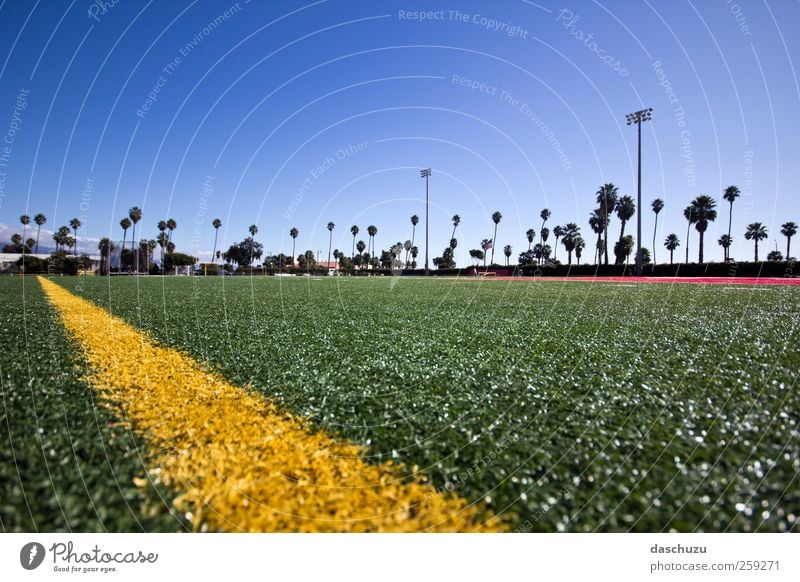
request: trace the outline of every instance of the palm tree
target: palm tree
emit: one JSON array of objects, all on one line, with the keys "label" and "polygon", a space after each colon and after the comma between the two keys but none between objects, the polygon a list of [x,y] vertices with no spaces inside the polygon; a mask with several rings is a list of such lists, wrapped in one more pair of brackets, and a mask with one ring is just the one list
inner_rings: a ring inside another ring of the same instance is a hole
[{"label": "palm tree", "polygon": [[110,270],[110,255],[112,254],[115,247],[112,241],[108,237],[100,238],[98,245],[98,250],[100,251],[101,259],[101,275],[107,275]]},{"label": "palm tree", "polygon": [[23,236],[18,233],[14,233],[10,238],[11,242],[14,247],[22,247],[23,237]]},{"label": "palm tree", "polygon": [[146,238],[139,241],[139,251],[145,259],[146,264],[149,269],[150,261],[150,251],[149,242]]},{"label": "palm tree", "polygon": [[146,241],[148,265],[148,266],[152,263],[153,259],[153,254],[159,243],[154,239],[150,239]]},{"label": "palm tree", "polygon": [[[131,221],[133,225],[132,232],[132,244],[135,244],[136,239],[135,234],[136,225],[141,219],[143,215],[142,210],[135,206],[130,208],[128,216]],[[138,252],[135,255],[135,268],[138,273]]]},{"label": "palm tree", "polygon": [[331,251],[332,241],[332,233],[335,227],[335,225],[332,221],[327,224],[327,228],[329,231],[329,241],[328,262],[328,267],[330,264]]},{"label": "palm tree", "polygon": [[717,242],[723,248],[724,254],[727,260],[728,253],[728,249],[729,249],[732,243],[732,237],[726,234],[720,236]]},{"label": "palm tree", "polygon": [[608,264],[608,226],[610,222],[610,216],[616,207],[618,196],[618,188],[612,183],[608,183],[601,186],[596,193],[596,200],[598,204],[604,220],[600,222],[603,226],[603,251],[605,264]]},{"label": "palm tree", "polygon": [[485,253],[480,249],[473,249],[469,251],[470,257],[476,261],[476,265],[477,267],[477,262],[483,259],[484,259]]},{"label": "palm tree", "polygon": [[496,237],[497,229],[498,225],[502,218],[502,214],[498,211],[497,211],[492,214],[492,219],[495,225],[494,231],[494,235],[492,241],[492,247],[491,264],[494,264],[494,255],[496,243]]},{"label": "palm tree", "polygon": [[363,240],[359,240],[357,244],[356,245],[356,249],[358,250],[359,256],[363,258],[362,256],[367,246],[365,242]]},{"label": "palm tree", "polygon": [[460,224],[461,219],[459,215],[455,214],[452,218],[451,220],[453,225],[453,230],[451,235],[451,239],[455,238],[456,229]]},{"label": "palm tree", "polygon": [[550,231],[547,227],[541,229],[540,233],[540,237],[542,244],[546,243],[549,237]]},{"label": "palm tree", "polygon": [[565,234],[565,230],[563,226],[558,225],[553,228],[553,233],[555,237],[555,245],[554,260],[557,260],[557,256],[558,244],[559,238]]},{"label": "palm tree", "polygon": [[531,250],[531,246],[536,236],[536,233],[534,229],[528,229],[526,232],[526,237],[529,243],[528,250],[529,251]]},{"label": "palm tree", "polygon": [[696,220],[695,227],[699,234],[699,264],[703,264],[704,260],[704,234],[708,227],[708,223],[713,221],[717,218],[716,202],[713,198],[707,195],[700,195],[691,202]]},{"label": "palm tree", "polygon": [[157,244],[161,247],[161,262],[160,260],[162,272],[164,271],[164,257],[165,249],[169,243],[169,239],[168,235],[165,231],[161,231],[156,239]]},{"label": "palm tree", "polygon": [[379,230],[373,225],[369,225],[367,230],[369,237],[370,247],[369,245],[368,251],[372,257],[374,255],[374,238]]},{"label": "palm tree", "polygon": [[175,245],[172,241],[168,241],[167,246],[167,253],[170,254],[174,253],[175,249]]},{"label": "palm tree", "polygon": [[768,261],[773,261],[778,262],[783,261],[783,256],[781,252],[776,249],[768,253],[767,258]]},{"label": "palm tree", "polygon": [[418,255],[419,251],[418,247],[416,246],[412,246],[411,251],[410,249],[412,260],[412,269],[416,268],[416,259]]},{"label": "palm tree", "polygon": [[577,265],[580,265],[580,261],[582,254],[582,252],[586,245],[585,240],[581,236],[577,236],[574,240],[574,246],[575,254],[577,261]]},{"label": "palm tree", "polygon": [[254,224],[247,229],[251,236],[250,239],[250,266],[252,267],[253,263],[254,241],[255,237],[258,232],[258,227]]},{"label": "palm tree", "polygon": [[[740,195],[740,190],[735,186],[731,185],[725,189],[723,196],[724,199],[729,202],[729,218],[728,237],[732,240],[731,236],[732,216],[732,207],[734,202]],[[729,260],[729,250],[725,248],[726,252],[725,261]]]},{"label": "palm tree", "polygon": [[[20,216],[20,223],[21,223],[23,227],[23,231],[22,238],[25,239],[26,229],[28,225],[29,225],[31,220],[29,215],[25,214],[24,214]],[[23,255],[24,253],[25,248],[23,246]]]},{"label": "palm tree", "polygon": [[508,268],[509,264],[509,259],[512,253],[512,246],[507,244],[504,248],[504,254],[506,258],[506,265]]},{"label": "palm tree", "polygon": [[69,235],[69,228],[66,226],[61,226],[58,230],[53,236],[54,241],[56,242],[56,251],[61,250],[67,245],[67,238]]},{"label": "palm tree", "polygon": [[419,222],[419,218],[416,214],[409,217],[412,225],[412,231],[411,244],[406,250],[405,261],[407,265],[408,262],[408,255],[410,250],[410,246],[413,246],[415,238],[415,232],[416,226]]},{"label": "palm tree", "polygon": [[166,222],[166,226],[169,232],[169,240],[171,243],[171,237],[173,233],[177,226],[177,224],[175,220],[170,218]]},{"label": "palm tree", "polygon": [[679,245],[680,247],[680,242],[676,234],[672,233],[667,236],[665,240],[664,245],[670,252],[670,264],[673,265],[673,254]]},{"label": "palm tree", "polygon": [[580,229],[576,223],[568,223],[562,230],[563,239],[562,243],[568,253],[568,264],[571,265],[572,259],[572,252],[575,250],[577,241],[580,237]]},{"label": "palm tree", "polygon": [[624,263],[627,265],[629,260],[630,255],[635,245],[632,235],[626,235],[615,244],[615,256],[622,258]]},{"label": "palm tree", "polygon": [[292,266],[294,266],[295,258],[295,245],[296,239],[299,235],[299,230],[295,227],[290,229],[289,233],[292,240]]},{"label": "palm tree", "polygon": [[[619,241],[618,242],[620,246],[617,248],[627,248],[623,245],[624,233],[627,222],[631,219],[636,212],[636,204],[631,196],[626,195],[619,198],[615,207],[616,214],[619,219],[621,224]],[[615,264],[622,264],[626,258],[620,255],[616,255],[615,260]]]},{"label": "palm tree", "polygon": [[539,244],[539,252],[542,260],[546,265],[549,261],[549,257],[552,251],[551,246],[546,244]]},{"label": "palm tree", "polygon": [[129,209],[128,217],[131,221],[133,226],[132,235],[132,241],[135,241],[135,229],[137,224],[141,219],[143,215],[142,211],[137,207],[135,206]]},{"label": "palm tree", "polygon": [[790,245],[791,237],[797,234],[798,226],[795,222],[785,222],[781,227],[781,234],[787,238],[787,243],[785,260],[790,261]]},{"label": "palm tree", "polygon": [[759,222],[748,224],[745,234],[745,239],[754,241],[754,258],[755,262],[758,262],[758,242],[767,238],[768,234],[765,226],[764,226]]},{"label": "palm tree", "polygon": [[127,229],[131,227],[132,224],[129,218],[126,217],[120,220],[120,226],[123,230],[123,240],[122,251],[124,254],[125,246]]},{"label": "palm tree", "polygon": [[212,253],[212,260],[213,262],[216,254],[216,250],[218,233],[219,228],[222,226],[222,222],[219,218],[215,218],[212,222],[212,226],[213,226],[215,230],[215,234],[214,245]]},{"label": "palm tree", "polygon": [[74,218],[70,220],[69,224],[72,229],[74,233],[74,241],[75,241],[74,245],[73,254],[77,257],[77,231],[81,226],[81,222],[78,218]]},{"label": "palm tree", "polygon": [[355,225],[352,225],[350,231],[351,233],[353,238],[351,258],[351,260],[354,260],[355,256],[356,237],[359,232],[359,227]]},{"label": "palm tree", "polygon": [[47,222],[45,215],[41,213],[37,213],[34,218],[34,221],[37,225],[36,248],[35,253],[38,254],[39,235],[40,235],[41,226]]},{"label": "palm tree", "polygon": [[485,252],[488,248],[493,247],[492,241],[488,239],[483,239],[481,242],[481,248],[482,248],[484,252],[483,261],[483,266],[486,267],[486,254]]},{"label": "palm tree", "polygon": [[691,225],[697,220],[694,213],[694,208],[691,204],[685,208],[683,213],[684,217],[687,221],[686,251],[686,256],[685,263],[688,264],[689,260],[689,238]]},{"label": "palm tree", "polygon": [[544,208],[540,213],[540,218],[542,219],[542,223],[540,231],[541,234],[541,229],[543,229],[547,220],[551,217],[551,212],[548,208]]},{"label": "palm tree", "polygon": [[651,207],[655,215],[654,231],[653,240],[653,265],[657,264],[656,257],[656,243],[657,229],[658,217],[659,213],[663,210],[664,206],[664,202],[661,198],[656,198],[651,202]]},{"label": "palm tree", "polygon": [[600,257],[603,246],[602,235],[607,224],[606,216],[603,214],[602,210],[598,208],[593,211],[590,215],[589,222],[590,227],[595,234],[597,234],[597,239],[595,247],[595,264],[598,264],[602,261]]},{"label": "palm tree", "polygon": [[399,263],[399,257],[403,250],[403,244],[399,241],[390,247],[390,252],[392,256],[391,268],[396,268]]}]

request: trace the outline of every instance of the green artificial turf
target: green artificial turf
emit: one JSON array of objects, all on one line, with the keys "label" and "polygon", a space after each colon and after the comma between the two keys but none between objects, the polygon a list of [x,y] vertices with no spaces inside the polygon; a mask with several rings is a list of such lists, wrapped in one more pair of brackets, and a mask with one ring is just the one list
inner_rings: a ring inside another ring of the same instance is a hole
[{"label": "green artificial turf", "polygon": [[126,426],[98,402],[96,394],[80,379],[84,365],[72,342],[65,336],[35,277],[2,277],[0,281],[0,483],[0,531],[57,532],[177,531],[184,528],[184,520],[170,515],[171,499],[163,490],[152,485],[137,487],[132,480],[148,476],[142,459],[146,454]]},{"label": "green artificial turf", "polygon": [[187,351],[240,385],[250,384],[297,414],[311,416],[316,427],[370,446],[372,460],[394,459],[427,472],[436,487],[487,503],[495,512],[511,516],[514,528],[524,531],[783,531],[797,528],[800,505],[798,410],[800,287],[741,287],[657,284],[632,286],[609,283],[519,282],[398,278],[121,278],[58,279],[59,283],[112,310],[163,343]]}]

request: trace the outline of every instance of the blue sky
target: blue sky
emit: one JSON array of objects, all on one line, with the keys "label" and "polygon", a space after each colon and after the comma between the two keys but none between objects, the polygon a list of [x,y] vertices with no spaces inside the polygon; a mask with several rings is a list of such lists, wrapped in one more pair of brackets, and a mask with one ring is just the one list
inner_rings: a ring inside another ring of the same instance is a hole
[{"label": "blue sky", "polygon": [[[667,204],[659,219],[658,260],[667,259],[661,242],[670,231],[686,237],[682,210],[694,196],[705,192],[720,201],[720,216],[707,235],[707,257],[722,258],[716,240],[727,228],[727,204],[720,199],[723,188],[736,183],[744,193],[733,209],[734,258],[752,258],[752,245],[741,236],[747,222],[761,221],[769,227],[768,247],[786,248],[778,229],[785,220],[800,222],[798,150],[800,41],[789,26],[800,21],[798,2],[707,1],[583,2],[472,1],[166,2],[6,1],[0,5],[0,128],[4,141],[0,169],[0,240],[19,230],[18,215],[45,212],[51,229],[79,216],[83,248],[95,247],[99,236],[123,237],[118,222],[134,204],[144,208],[141,235],[155,239],[157,221],[170,216],[179,224],[174,236],[178,249],[208,258],[214,241],[211,219],[221,217],[220,247],[241,239],[254,222],[267,251],[290,250],[289,228],[299,227],[298,249],[327,252],[327,221],[335,222],[334,247],[351,249],[350,225],[378,226],[377,248],[411,238],[410,215],[424,216],[424,184],[417,170],[431,166],[431,256],[439,255],[450,237],[450,216],[460,214],[458,263],[468,263],[467,251],[492,234],[491,212],[503,213],[496,244],[525,249],[524,231],[540,227],[539,210],[551,208],[551,226],[575,221],[591,240],[587,219],[599,184],[613,181],[623,194],[636,195],[636,132],[625,124],[625,114],[645,106],[655,108],[653,122],[643,126],[644,245],[652,246],[653,215],[648,202],[660,196]],[[696,258],[697,234],[691,234],[690,251]],[[620,232],[616,219],[610,229],[611,239]],[[424,237],[418,231],[416,241],[424,254]]]}]

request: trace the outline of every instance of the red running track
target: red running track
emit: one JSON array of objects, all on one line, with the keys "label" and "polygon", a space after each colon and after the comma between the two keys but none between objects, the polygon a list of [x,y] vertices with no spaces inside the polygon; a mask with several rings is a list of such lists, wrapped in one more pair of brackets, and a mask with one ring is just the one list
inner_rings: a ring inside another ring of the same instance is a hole
[{"label": "red running track", "polygon": [[616,283],[639,283],[706,284],[741,285],[800,285],[800,278],[767,278],[745,277],[647,277],[625,276],[567,277],[490,277],[489,280],[516,281],[532,281],[536,280],[549,281],[559,281],[568,282],[572,281]]}]

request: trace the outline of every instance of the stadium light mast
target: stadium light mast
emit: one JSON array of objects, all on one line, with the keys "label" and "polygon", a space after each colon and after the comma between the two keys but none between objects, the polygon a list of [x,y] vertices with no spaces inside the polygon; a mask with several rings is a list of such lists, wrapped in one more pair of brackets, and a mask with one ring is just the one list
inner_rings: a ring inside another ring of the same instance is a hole
[{"label": "stadium light mast", "polygon": [[638,137],[638,172],[637,195],[637,244],[635,274],[640,277],[643,273],[643,262],[641,241],[642,239],[642,211],[641,186],[641,124],[652,119],[653,108],[648,108],[626,115],[627,125],[636,124]]},{"label": "stadium light mast", "polygon": [[428,187],[429,185],[429,178],[431,174],[431,169],[427,168],[420,171],[421,178],[425,178],[426,201],[425,222],[425,276],[429,275],[429,254],[428,256],[429,244],[429,191]]}]

